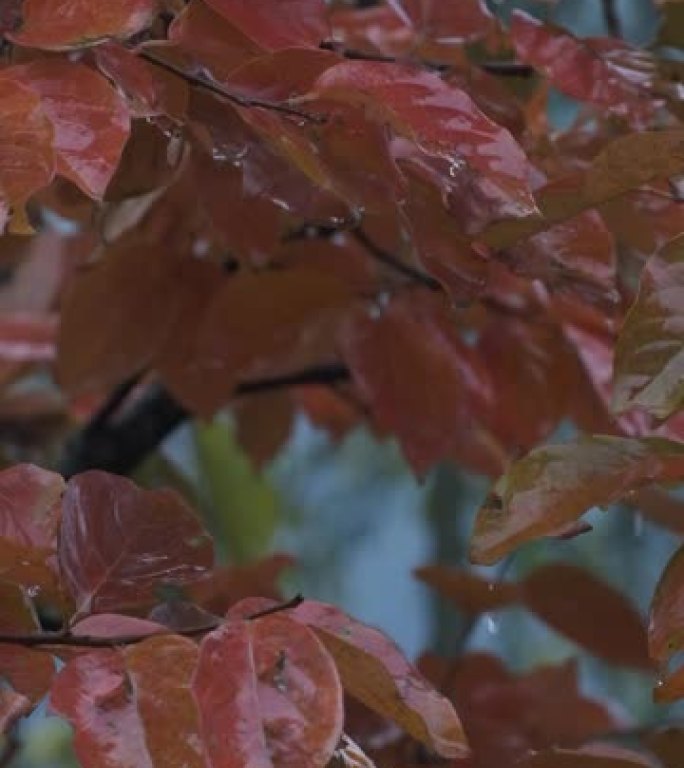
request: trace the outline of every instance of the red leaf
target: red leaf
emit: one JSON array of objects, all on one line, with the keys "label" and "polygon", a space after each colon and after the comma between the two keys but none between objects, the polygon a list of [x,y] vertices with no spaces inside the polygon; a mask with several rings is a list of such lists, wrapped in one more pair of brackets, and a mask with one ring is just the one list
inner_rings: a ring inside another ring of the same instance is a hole
[{"label": "red leaf", "polygon": [[199,728],[199,715],[191,689],[191,679],[198,661],[199,652],[196,644],[190,640],[176,635],[169,635],[162,637],[152,637],[125,650],[125,663],[127,672],[136,694],[136,703],[141,725],[144,730],[145,745],[153,765],[161,767],[182,766],[186,768],[206,768],[204,746],[201,742]]},{"label": "red leaf", "polygon": [[122,608],[140,607],[154,603],[155,589],[165,583],[182,585],[196,581],[208,572],[213,564],[213,546],[194,513],[176,493],[170,490],[143,491],[127,479],[98,471],[88,471],[70,480],[63,502],[63,518],[59,543],[59,560],[63,578],[76,603],[79,618],[91,612],[108,612]]},{"label": "red leaf", "polygon": [[519,598],[519,590],[517,585],[510,582],[492,581],[472,572],[450,567],[437,565],[418,568],[415,572],[417,578],[434,588],[441,595],[457,606],[464,613],[475,615],[485,612],[494,611],[515,604]]},{"label": "red leaf", "polygon": [[231,621],[202,640],[199,661],[193,683],[193,690],[200,710],[201,732],[208,750],[208,765],[218,768],[241,768],[246,765],[282,768],[323,768],[329,761],[341,735],[343,714],[342,691],[333,660],[311,631],[284,616],[271,616],[251,622]]},{"label": "red leaf", "polygon": [[522,595],[525,606],[557,631],[576,642],[591,653],[612,663],[648,670],[653,666],[649,660],[645,626],[635,607],[619,592],[606,583],[596,578],[586,571],[570,564],[557,563],[537,568],[522,582]]},{"label": "red leaf", "polygon": [[55,161],[52,144],[53,140],[53,127],[43,111],[39,95],[22,83],[16,81],[9,76],[15,68],[8,68],[0,71],[0,192],[9,206],[22,206],[35,191],[47,185],[53,178]]},{"label": "red leaf", "polygon": [[349,286],[333,276],[315,270],[293,269],[279,272],[272,271],[259,274],[241,274],[224,281],[199,319],[198,327],[188,350],[169,349],[161,365],[163,375],[176,396],[198,413],[208,416],[229,400],[237,383],[248,376],[262,376],[273,370],[281,372],[300,368],[317,361],[321,338],[327,327],[352,299]]},{"label": "red leaf", "polygon": [[618,115],[630,118],[637,127],[642,127],[654,116],[655,104],[650,89],[650,73],[644,74],[637,52],[620,41],[604,38],[581,40],[561,28],[546,24],[521,11],[514,11],[511,19],[510,34],[518,59],[540,69],[558,89],[577,99],[613,109]]},{"label": "red leaf", "polygon": [[410,19],[420,39],[427,37],[436,41],[451,44],[470,42],[483,38],[494,29],[494,19],[483,0],[458,0],[458,2],[441,2],[437,0],[389,0],[389,5],[396,9],[399,14]]},{"label": "red leaf", "polygon": [[638,753],[614,747],[612,744],[603,751],[604,747],[592,746],[579,750],[564,750],[554,749],[543,752],[534,753],[519,761],[520,768],[649,768],[652,764],[647,758]]},{"label": "red leaf", "polygon": [[114,4],[108,0],[61,0],[58,11],[55,7],[53,0],[24,0],[22,8],[23,24],[18,32],[7,33],[7,37],[18,44],[50,50],[61,50],[86,46],[111,37],[127,38],[147,27],[157,13],[158,8],[156,0],[118,0]]},{"label": "red leaf", "polygon": [[482,177],[508,200],[511,212],[519,215],[532,214],[536,209],[528,184],[529,166],[525,155],[508,131],[488,119],[475,105],[467,94],[441,80],[437,75],[396,64],[348,61],[328,69],[317,81],[314,90],[318,95],[366,105],[378,117],[391,123],[397,132],[412,139],[427,150],[447,159],[454,174],[470,169]]},{"label": "red leaf", "polygon": [[70,629],[70,633],[75,636],[83,636],[101,638],[114,638],[130,636],[144,636],[168,632],[167,627],[158,623],[134,617],[117,614],[102,613],[88,617],[74,624]]},{"label": "red leaf", "polygon": [[102,73],[112,80],[127,98],[130,110],[135,117],[151,117],[163,115],[180,120],[185,116],[188,98],[188,86],[183,79],[149,63],[123,46],[117,43],[106,43],[95,48],[95,58],[98,66]]},{"label": "red leaf", "polygon": [[484,408],[490,395],[486,373],[459,336],[447,306],[432,294],[416,292],[392,299],[387,307],[358,315],[349,323],[342,340],[343,354],[351,370],[355,384],[369,405],[380,428],[396,435],[410,463],[419,474],[423,474],[441,459],[463,460],[471,465],[497,471],[497,458],[475,421],[479,409]]},{"label": "red leaf", "polygon": [[117,166],[129,133],[129,112],[124,102],[104,77],[86,66],[61,59],[36,60],[29,64],[11,68],[12,75],[38,93],[41,99],[41,106],[54,128],[54,145],[58,172],[72,181],[86,194],[94,198],[101,198]]},{"label": "red leaf", "polygon": [[56,348],[55,339],[57,327],[57,318],[52,314],[18,313],[0,313],[0,361],[5,362],[34,363],[51,362],[56,355]]},{"label": "red leaf", "polygon": [[477,515],[471,546],[470,556],[474,562],[490,564],[523,543],[540,537],[554,534],[576,520],[593,506],[606,506],[618,500],[633,489],[656,482],[680,479],[684,473],[684,445],[659,438],[632,439],[602,436],[596,436],[564,444],[540,447],[513,464],[506,475],[499,480]]},{"label": "red leaf", "polygon": [[261,47],[271,50],[302,46],[317,47],[329,34],[324,0],[289,0],[285,3],[280,0],[261,0],[258,4],[247,0],[207,0],[208,5]]},{"label": "red leaf", "polygon": [[648,633],[650,654],[652,658],[661,661],[665,661],[684,648],[684,593],[682,589],[684,582],[684,547],[680,547],[670,560],[660,577],[651,605]]},{"label": "red leaf", "polygon": [[684,667],[680,666],[673,672],[667,674],[659,679],[656,684],[653,691],[653,699],[656,703],[661,704],[671,703],[684,698]]},{"label": "red leaf", "polygon": [[436,691],[404,657],[395,644],[379,631],[358,622],[333,606],[307,600],[288,614],[293,618],[311,627],[316,633],[335,660],[345,690],[372,710],[396,723],[412,736],[444,758],[462,758],[467,756],[469,751],[458,716],[449,702]]}]

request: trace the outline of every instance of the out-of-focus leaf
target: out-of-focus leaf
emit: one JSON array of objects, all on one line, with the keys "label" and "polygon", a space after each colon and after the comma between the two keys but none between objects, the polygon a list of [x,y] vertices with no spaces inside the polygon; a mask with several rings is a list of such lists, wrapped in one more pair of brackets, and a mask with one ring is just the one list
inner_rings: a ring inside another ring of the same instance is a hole
[{"label": "out-of-focus leaf", "polygon": [[656,486],[652,486],[637,490],[634,494],[630,494],[626,501],[647,519],[680,535],[684,535],[684,501]]},{"label": "out-of-focus leaf", "polygon": [[671,728],[665,728],[647,733],[643,739],[646,745],[661,761],[666,768],[678,768],[681,759],[681,755],[684,754],[684,730],[673,727]]},{"label": "out-of-focus leaf", "polygon": [[50,362],[56,357],[56,344],[57,318],[51,314],[19,313],[0,313],[0,360],[4,362],[35,363]]},{"label": "out-of-focus leaf", "polygon": [[626,318],[618,339],[615,356],[615,373],[614,406],[619,412],[634,406],[642,407],[659,418],[667,418],[684,404],[684,236],[674,240],[648,261],[641,274],[639,293]]},{"label": "out-of-focus leaf", "polygon": [[267,617],[253,621],[229,621],[202,641],[197,669],[193,681],[193,691],[200,711],[201,733],[207,748],[207,764],[213,768],[239,768],[246,764],[282,768],[323,768],[329,761],[341,735],[343,715],[342,690],[334,662],[316,636],[306,627],[282,615]]},{"label": "out-of-focus leaf", "polygon": [[581,40],[562,28],[546,24],[521,11],[514,11],[511,19],[510,34],[518,59],[541,70],[555,87],[572,97],[610,109],[618,114],[631,119],[637,127],[642,127],[653,117],[655,110],[654,98],[649,90],[651,73],[648,69],[644,70],[643,56],[620,41],[610,38],[592,38]]},{"label": "out-of-focus leaf", "polygon": [[152,637],[126,649],[124,656],[127,675],[133,687],[138,714],[144,733],[145,745],[154,768],[181,766],[185,768],[205,768],[204,746],[201,741],[199,731],[199,715],[191,690],[191,681],[199,656],[199,649],[193,641],[175,634],[161,637]]},{"label": "out-of-focus leaf", "polygon": [[555,746],[573,746],[619,728],[621,724],[604,705],[583,695],[580,689],[577,663],[573,660],[557,665],[542,666],[520,675],[510,673],[499,659],[489,654],[480,652],[463,655],[440,674],[451,682],[446,691],[457,702],[478,768],[498,768],[523,757],[532,750],[540,750]]},{"label": "out-of-focus leaf", "polygon": [[130,37],[148,26],[158,11],[157,0],[119,0],[113,3],[108,0],[63,0],[56,14],[53,0],[25,0],[22,5],[23,24],[17,32],[7,33],[8,38],[21,45],[50,50],[62,50],[92,45],[111,37],[124,38]]},{"label": "out-of-focus leaf", "polygon": [[53,148],[54,130],[42,107],[39,95],[26,85],[7,76],[9,69],[0,71],[0,178],[0,187],[5,203],[10,206],[22,206],[33,192],[45,186],[52,180],[55,169],[55,158]]},{"label": "out-of-focus leaf", "polygon": [[262,0],[258,3],[248,3],[243,0],[207,0],[208,5],[261,47],[270,50],[299,47],[317,47],[329,34],[324,0],[290,0],[286,4],[279,0]]},{"label": "out-of-focus leaf", "polygon": [[648,634],[649,638],[649,650],[652,658],[661,661],[667,660],[676,653],[684,648],[684,594],[682,588],[684,581],[684,547],[680,547],[673,556],[662,573],[651,604]]},{"label": "out-of-focus leaf", "polygon": [[0,689],[0,735],[8,732],[19,718],[26,716],[31,712],[31,704],[28,698],[9,689],[4,687]]},{"label": "out-of-focus leaf", "polygon": [[659,678],[653,690],[653,698],[656,703],[661,704],[671,703],[684,698],[684,667],[680,666],[673,672],[667,674]]},{"label": "out-of-focus leaf", "polygon": [[509,472],[498,481],[477,515],[471,546],[470,555],[474,562],[491,564],[525,542],[554,533],[576,520],[593,506],[607,506],[642,485],[678,480],[684,475],[684,445],[661,438],[636,439],[602,436],[595,436],[564,444],[547,446],[536,449],[510,467]]},{"label": "out-of-focus leaf", "polygon": [[619,751],[603,753],[593,746],[585,749],[571,750],[552,749],[532,754],[519,761],[520,768],[649,768],[651,764],[646,757],[638,753],[620,749]]},{"label": "out-of-focus leaf", "polygon": [[279,272],[274,271],[257,274],[242,274],[225,280],[214,295],[200,318],[189,350],[179,351],[174,343],[161,365],[162,372],[173,393],[183,402],[201,415],[210,415],[228,401],[239,381],[248,376],[265,376],[274,371],[284,372],[310,365],[319,359],[320,339],[334,319],[351,302],[352,296],[349,286],[333,276],[315,270],[293,269]]},{"label": "out-of-focus leaf", "polygon": [[148,606],[155,602],[155,590],[164,583],[181,585],[197,581],[211,569],[214,557],[211,541],[193,512],[175,492],[168,490],[144,491],[125,478],[94,470],[75,476],[68,484],[63,503],[63,517],[58,550],[61,574],[76,603],[78,616],[82,617],[91,612],[112,612],[118,609]]},{"label": "out-of-focus leaf", "polygon": [[291,431],[294,415],[294,404],[289,392],[266,392],[252,394],[238,400],[233,409],[236,426],[235,438],[239,446],[247,455],[256,469],[261,470],[270,460],[274,458],[289,436]]},{"label": "out-of-focus leaf", "polygon": [[314,630],[335,660],[345,690],[372,710],[394,722],[438,754],[447,758],[462,758],[468,756],[469,750],[459,718],[449,701],[436,691],[404,657],[394,643],[379,631],[356,621],[333,606],[307,600],[288,614],[296,620],[306,624]]},{"label": "out-of-focus leaf", "polygon": [[277,521],[278,503],[277,495],[266,479],[259,475],[237,443],[233,428],[228,424],[217,419],[211,424],[196,424],[195,436],[200,474],[207,492],[213,531],[216,542],[232,562],[242,562],[252,560],[265,553],[274,533]]},{"label": "out-of-focus leaf", "polygon": [[414,572],[417,578],[429,585],[464,612],[473,615],[496,610],[513,605],[518,602],[520,594],[517,585],[511,582],[493,581],[471,572],[460,569],[437,565],[421,567]]},{"label": "out-of-focus leaf", "polygon": [[397,436],[408,460],[420,475],[442,459],[460,459],[473,466],[496,472],[499,457],[476,420],[491,396],[486,371],[461,339],[446,304],[432,294],[416,292],[391,299],[388,305],[356,315],[347,327],[342,341],[344,356],[351,370],[354,381],[379,427]]},{"label": "out-of-focus leaf", "polygon": [[684,44],[684,5],[676,0],[672,0],[674,1],[662,3],[661,11],[662,15],[658,33],[658,44],[665,46],[671,46],[677,48],[681,48]]},{"label": "out-of-focus leaf", "polygon": [[510,211],[518,216],[532,214],[536,209],[528,184],[529,165],[525,155],[508,131],[489,120],[475,105],[466,93],[448,84],[435,75],[397,64],[347,61],[329,69],[321,75],[313,89],[318,95],[367,105],[381,118],[389,121],[398,132],[418,142],[426,149],[448,159],[454,174],[471,169],[508,198]]},{"label": "out-of-focus leaf", "polygon": [[57,171],[75,183],[86,195],[100,199],[116,169],[130,130],[130,116],[125,103],[104,77],[84,65],[60,59],[46,59],[11,68],[12,76],[36,91],[40,96],[42,109],[54,127],[54,145]]},{"label": "out-of-focus leaf", "polygon": [[525,606],[553,628],[580,645],[591,653],[610,662],[640,669],[653,669],[649,658],[645,625],[637,610],[627,598],[608,584],[596,578],[585,570],[571,564],[553,563],[534,570],[522,583],[522,600]]}]

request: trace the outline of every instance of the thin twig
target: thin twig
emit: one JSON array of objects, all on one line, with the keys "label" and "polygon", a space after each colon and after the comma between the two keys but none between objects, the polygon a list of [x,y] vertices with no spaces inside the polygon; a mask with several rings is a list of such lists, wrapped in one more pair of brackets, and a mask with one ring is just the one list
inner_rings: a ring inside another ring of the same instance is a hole
[{"label": "thin twig", "polygon": [[234,92],[219,84],[205,77],[193,74],[174,64],[151,54],[148,50],[141,50],[136,53],[141,58],[156,66],[180,77],[190,84],[208,91],[241,106],[249,108],[261,108],[305,120],[314,123],[321,124],[326,122],[327,117],[323,115],[309,112],[289,105],[257,98]]},{"label": "thin twig", "polygon": [[410,265],[406,264],[390,253],[379,246],[371,240],[362,228],[356,227],[350,231],[358,242],[363,245],[374,259],[389,267],[398,273],[423,286],[433,290],[441,290],[441,284],[433,277]]},{"label": "thin twig", "polygon": [[112,418],[123,404],[133,389],[139,382],[142,376],[142,372],[139,372],[129,377],[116,387],[98,411],[94,414],[89,423],[88,427],[91,429],[98,429]]},{"label": "thin twig", "polygon": [[618,38],[622,38],[622,27],[619,15],[615,4],[615,0],[602,0],[603,15],[607,30],[611,36]]},{"label": "thin twig", "polygon": [[531,66],[523,63],[502,61],[479,62],[479,67],[490,74],[506,77],[519,77],[528,78],[534,76],[536,70]]},{"label": "thin twig", "polygon": [[[107,648],[137,644],[150,637],[169,634],[180,635],[191,637],[201,635],[216,629],[224,623],[224,619],[217,618],[216,621],[207,622],[201,626],[197,626],[186,629],[171,629],[167,631],[155,633],[129,634],[111,637],[102,637],[87,635],[73,635],[68,630],[54,633],[11,634],[5,633],[0,634],[0,644],[12,644],[24,647],[62,647],[67,646],[74,647]],[[290,599],[244,617],[251,621],[298,607],[304,600],[302,594],[298,594]]]}]

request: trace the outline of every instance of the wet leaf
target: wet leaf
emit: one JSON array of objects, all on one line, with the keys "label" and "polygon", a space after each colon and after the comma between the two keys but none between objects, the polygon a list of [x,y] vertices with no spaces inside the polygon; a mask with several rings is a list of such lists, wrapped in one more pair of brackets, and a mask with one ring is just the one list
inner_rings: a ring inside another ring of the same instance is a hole
[{"label": "wet leaf", "polygon": [[57,14],[52,0],[24,0],[22,7],[23,22],[18,32],[6,33],[10,39],[21,45],[50,50],[62,50],[92,45],[111,37],[127,38],[147,27],[157,13],[158,8],[156,0],[118,0],[115,4],[105,0],[62,0]]},{"label": "wet leaf", "polygon": [[389,5],[396,9],[399,15],[409,19],[419,38],[428,38],[451,45],[458,43],[471,42],[482,38],[491,32],[494,26],[494,19],[483,0],[460,0],[456,3],[435,2],[431,0],[390,0]]},{"label": "wet leaf", "polygon": [[684,472],[684,445],[660,438],[633,439],[603,436],[596,436],[562,444],[538,448],[513,464],[506,475],[499,480],[478,513],[471,543],[470,556],[474,562],[490,564],[525,542],[556,532],[576,520],[593,506],[607,506],[638,487],[655,482],[680,479]]},{"label": "wet leaf", "polygon": [[534,570],[522,583],[522,599],[525,606],[554,629],[572,640],[593,654],[609,662],[644,670],[653,669],[649,658],[645,625],[634,605],[622,594],[607,583],[595,577],[587,571],[571,564],[553,563]]},{"label": "wet leaf", "polygon": [[615,363],[614,407],[620,412],[637,405],[661,419],[667,418],[684,404],[684,237],[677,237],[650,259],[642,271],[638,295],[625,320],[616,346]]},{"label": "wet leaf", "polygon": [[684,581],[684,547],[680,547],[672,557],[661,575],[655,591],[651,606],[648,632],[649,638],[649,650],[652,658],[661,661],[667,660],[676,653],[684,648],[684,595],[682,591],[682,585]]},{"label": "wet leaf", "polygon": [[318,47],[319,43],[328,37],[324,0],[290,0],[286,3],[276,0],[262,0],[258,4],[246,2],[242,0],[206,0],[209,6],[256,43],[269,50],[307,46]]},{"label": "wet leaf", "polygon": [[85,194],[97,199],[101,198],[117,166],[129,133],[129,112],[125,103],[104,77],[84,65],[60,59],[45,59],[12,68],[12,75],[40,94],[42,109],[54,128],[54,145],[57,172],[74,182]]},{"label": "wet leaf", "polygon": [[155,590],[165,583],[181,585],[197,581],[209,571],[213,564],[213,546],[194,513],[176,493],[170,490],[144,491],[125,478],[94,470],[76,476],[69,482],[63,503],[63,517],[58,552],[62,576],[75,601],[79,618],[91,612],[114,612],[119,609],[148,606],[155,602]]},{"label": "wet leaf", "polygon": [[379,631],[356,621],[333,606],[307,600],[288,615],[310,626],[316,633],[335,660],[345,690],[372,710],[394,722],[442,757],[451,758],[467,757],[469,750],[459,718],[449,701],[436,691],[404,657],[393,642]]},{"label": "wet leaf", "polygon": [[341,734],[343,714],[341,685],[333,661],[323,646],[309,629],[283,616],[274,615],[251,622],[231,621],[202,640],[198,665],[193,682],[193,690],[199,706],[202,736],[207,747],[208,765],[223,768],[240,768],[246,764],[280,768],[299,768],[303,765],[324,768],[335,750]]},{"label": "wet leaf", "polygon": [[142,637],[154,634],[167,633],[167,628],[155,622],[130,616],[119,614],[102,613],[102,614],[93,615],[75,623],[70,629],[71,635],[101,638],[118,638],[130,636],[138,636]]},{"label": "wet leaf", "polygon": [[318,95],[365,105],[377,119],[388,120],[399,133],[417,142],[427,150],[445,158],[456,175],[469,168],[508,198],[517,215],[531,214],[536,210],[527,182],[529,170],[525,155],[508,131],[489,120],[475,105],[467,94],[443,81],[436,75],[397,64],[348,61],[328,69],[317,81],[314,90]]},{"label": "wet leaf", "polygon": [[453,603],[464,613],[475,615],[496,610],[513,605],[519,601],[519,590],[515,583],[500,581],[493,581],[475,573],[451,567],[435,565],[421,567],[414,572],[417,578],[434,588],[439,594]]}]

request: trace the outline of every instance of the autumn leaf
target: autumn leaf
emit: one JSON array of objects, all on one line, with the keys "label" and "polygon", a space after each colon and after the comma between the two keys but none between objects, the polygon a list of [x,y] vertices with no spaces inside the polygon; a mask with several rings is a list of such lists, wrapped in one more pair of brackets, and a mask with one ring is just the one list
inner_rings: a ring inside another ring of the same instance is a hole
[{"label": "autumn leaf", "polygon": [[8,38],[20,45],[49,50],[65,50],[95,44],[111,37],[127,38],[147,27],[157,13],[158,8],[156,0],[118,0],[115,4],[105,0],[62,0],[57,14],[52,0],[24,0],[22,7],[23,23],[17,32],[7,33]]},{"label": "autumn leaf", "polygon": [[200,730],[207,749],[207,764],[213,768],[239,768],[248,764],[279,768],[324,767],[330,759],[340,739],[343,715],[341,686],[332,658],[310,630],[287,617],[274,615],[250,622],[238,620],[230,621],[204,638],[200,647],[199,661],[193,680],[193,690],[200,714]]},{"label": "autumn leaf", "polygon": [[575,521],[593,506],[607,506],[638,487],[655,482],[679,479],[684,473],[684,445],[661,438],[634,439],[603,436],[593,436],[564,444],[539,447],[512,465],[507,474],[498,481],[477,515],[469,554],[474,562],[490,564],[527,541],[550,535]]},{"label": "autumn leaf", "polygon": [[473,572],[446,566],[435,565],[418,568],[415,572],[416,577],[435,589],[441,595],[457,606],[463,613],[475,615],[504,608],[516,604],[520,596],[516,583],[501,581],[492,581]]},{"label": "autumn leaf", "polygon": [[78,619],[91,612],[100,613],[151,605],[155,602],[155,590],[165,583],[181,585],[199,580],[213,566],[213,548],[210,540],[194,513],[173,490],[143,491],[128,479],[95,470],[75,476],[68,484],[63,503],[63,514],[58,553],[62,576],[76,604]]},{"label": "autumn leaf", "polygon": [[619,412],[638,405],[662,420],[679,410],[684,400],[684,237],[677,237],[650,259],[642,271],[638,295],[625,320],[616,346],[615,367],[614,407]]},{"label": "autumn leaf", "polygon": [[335,661],[345,690],[372,710],[394,722],[438,754],[447,758],[461,758],[467,756],[469,751],[459,718],[450,703],[436,691],[404,657],[394,643],[377,630],[356,621],[335,607],[308,600],[288,614],[314,630]]}]

